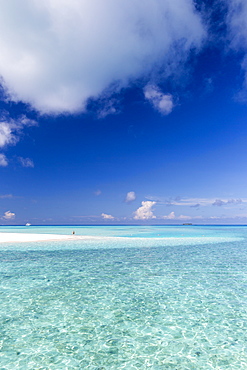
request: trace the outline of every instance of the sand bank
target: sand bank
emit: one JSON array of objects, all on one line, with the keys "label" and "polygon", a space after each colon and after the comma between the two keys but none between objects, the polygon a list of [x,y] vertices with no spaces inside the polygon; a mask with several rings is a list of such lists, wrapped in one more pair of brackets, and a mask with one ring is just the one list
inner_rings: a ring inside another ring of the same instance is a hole
[{"label": "sand bank", "polygon": [[186,243],[187,244],[202,244],[216,242],[221,243],[221,242],[241,240],[240,238],[220,237],[156,237],[152,238],[138,237],[126,237],[106,236],[72,235],[50,234],[21,233],[15,232],[17,233],[0,232],[0,243],[8,243],[15,242],[13,243],[24,242],[31,242],[54,241],[66,241],[81,240],[116,241],[135,242],[140,241],[142,246],[146,245],[148,246],[153,243],[160,243],[169,245],[174,244],[178,245]]},{"label": "sand bank", "polygon": [[0,232],[0,243],[9,242],[33,242],[42,241],[69,240],[88,239],[91,237],[87,236],[65,235],[49,234],[42,234],[22,233],[10,233]]}]

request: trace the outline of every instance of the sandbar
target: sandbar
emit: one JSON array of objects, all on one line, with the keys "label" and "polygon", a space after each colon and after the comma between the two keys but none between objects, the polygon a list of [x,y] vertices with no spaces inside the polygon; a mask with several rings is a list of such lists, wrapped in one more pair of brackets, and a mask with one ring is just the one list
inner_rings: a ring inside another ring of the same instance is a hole
[{"label": "sandbar", "polygon": [[85,240],[92,240],[127,241],[139,241],[147,243],[155,242],[159,242],[177,243],[182,244],[186,241],[188,243],[195,243],[202,244],[202,243],[233,241],[239,240],[239,238],[235,238],[211,237],[185,237],[155,237],[153,238],[137,237],[107,236],[74,235],[54,234],[21,233],[19,232],[12,233],[4,232],[0,232],[0,243],[8,243],[31,242],[54,241],[62,241]]},{"label": "sandbar", "polygon": [[51,234],[42,234],[22,233],[10,233],[0,232],[0,243],[17,242],[29,242],[48,241],[71,240],[86,239],[91,238],[88,236],[65,235]]}]

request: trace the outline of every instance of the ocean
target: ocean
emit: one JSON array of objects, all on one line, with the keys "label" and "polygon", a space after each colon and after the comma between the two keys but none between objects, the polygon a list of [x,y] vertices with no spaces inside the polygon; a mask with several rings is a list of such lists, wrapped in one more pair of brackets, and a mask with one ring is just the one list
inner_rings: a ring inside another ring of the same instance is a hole
[{"label": "ocean", "polygon": [[92,370],[115,369],[151,369],[196,370],[205,369],[232,370],[247,369],[247,226],[113,226],[5,227],[1,226],[0,232],[40,233],[63,234],[90,235],[100,237],[89,240],[55,241],[24,243],[0,243],[0,370],[57,370],[88,369]]}]

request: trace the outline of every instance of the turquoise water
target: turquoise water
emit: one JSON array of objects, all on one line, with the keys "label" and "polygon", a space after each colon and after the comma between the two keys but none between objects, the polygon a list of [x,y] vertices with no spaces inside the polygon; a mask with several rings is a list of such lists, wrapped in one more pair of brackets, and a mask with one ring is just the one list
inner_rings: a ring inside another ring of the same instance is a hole
[{"label": "turquoise water", "polygon": [[98,369],[171,369],[176,370],[197,369],[247,369],[247,227],[157,227],[33,227],[26,227],[0,227],[1,232],[15,232],[71,234],[74,229],[77,235],[87,235],[100,236],[100,239],[27,243],[0,243],[0,370],[30,369],[35,370]]}]

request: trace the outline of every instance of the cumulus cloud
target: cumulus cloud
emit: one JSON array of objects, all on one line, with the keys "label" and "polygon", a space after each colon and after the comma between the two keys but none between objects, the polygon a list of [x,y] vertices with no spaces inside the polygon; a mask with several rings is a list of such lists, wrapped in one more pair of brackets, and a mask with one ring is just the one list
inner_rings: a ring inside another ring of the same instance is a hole
[{"label": "cumulus cloud", "polygon": [[153,201],[152,201],[142,201],[141,205],[134,213],[134,219],[139,220],[144,220],[153,219],[157,217],[153,214],[152,208],[157,203]]},{"label": "cumulus cloud", "polygon": [[129,191],[131,192],[128,192],[125,198],[125,202],[127,203],[131,203],[132,202],[136,199],[136,195],[134,191]]},{"label": "cumulus cloud", "polygon": [[[190,54],[190,50],[199,50],[205,33],[201,18],[195,7],[193,0],[134,0],[130,1],[96,0],[87,1],[75,0],[12,0],[0,2],[0,51],[0,73],[6,96],[11,100],[26,102],[40,112],[57,114],[67,112],[72,113],[85,110],[88,98],[97,98],[110,87],[115,92],[137,79],[145,77],[146,81],[156,71],[162,71],[164,77],[176,72],[177,66],[185,61]],[[160,109],[168,112],[171,108],[171,102],[168,97],[160,102]],[[107,112],[115,110],[114,106],[109,106]]]},{"label": "cumulus cloud", "polygon": [[164,219],[175,219],[176,218],[175,213],[176,212],[171,212],[169,215],[161,217]]},{"label": "cumulus cloud", "polygon": [[0,167],[6,167],[8,165],[8,161],[5,155],[1,153],[0,154]]},{"label": "cumulus cloud", "polygon": [[7,115],[4,115],[0,117],[0,147],[4,147],[8,145],[12,145],[16,144],[19,139],[21,133],[24,128],[25,127],[37,125],[36,121],[29,119],[24,115],[14,120]]},{"label": "cumulus cloud", "polygon": [[108,214],[103,213],[100,215],[104,218],[102,219],[112,220],[115,218],[113,216]]},{"label": "cumulus cloud", "polygon": [[156,86],[152,85],[147,85],[144,90],[144,95],[147,100],[152,104],[154,108],[164,115],[167,115],[172,112],[172,110],[174,106],[172,95],[162,93],[160,89]]},{"label": "cumulus cloud", "polygon": [[28,167],[33,168],[34,166],[34,165],[33,161],[29,158],[18,157],[18,159],[20,163],[23,167]]},{"label": "cumulus cloud", "polygon": [[11,211],[6,211],[4,214],[3,219],[7,220],[11,220],[15,218],[15,213],[9,212]]}]

